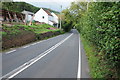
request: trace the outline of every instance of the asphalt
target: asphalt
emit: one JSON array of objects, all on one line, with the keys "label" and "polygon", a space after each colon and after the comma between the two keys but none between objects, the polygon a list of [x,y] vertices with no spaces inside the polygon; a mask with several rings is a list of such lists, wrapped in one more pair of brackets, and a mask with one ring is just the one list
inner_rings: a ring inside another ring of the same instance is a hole
[{"label": "asphalt", "polygon": [[[68,38],[68,39],[55,49],[45,56],[39,60],[29,67],[22,71],[13,78],[77,78],[78,69],[79,51],[79,32],[78,34],[77,30],[73,29],[71,32],[61,35],[58,36],[47,40],[42,41],[34,45],[28,44],[29,47],[22,47],[15,49],[17,50],[8,54],[4,53],[2,53],[2,74],[3,76],[14,70],[23,64],[36,57],[53,46],[72,34],[73,34],[72,36]],[[81,46],[81,66],[81,78],[89,78],[89,70],[86,56],[82,45]],[[34,44],[33,42],[32,44]]]},{"label": "asphalt", "polygon": [[89,74],[90,70],[89,71],[88,59],[85,53],[82,42],[81,43],[80,47],[81,45],[81,62],[82,60],[81,65],[81,74],[82,72],[81,77],[82,78],[91,78]]}]

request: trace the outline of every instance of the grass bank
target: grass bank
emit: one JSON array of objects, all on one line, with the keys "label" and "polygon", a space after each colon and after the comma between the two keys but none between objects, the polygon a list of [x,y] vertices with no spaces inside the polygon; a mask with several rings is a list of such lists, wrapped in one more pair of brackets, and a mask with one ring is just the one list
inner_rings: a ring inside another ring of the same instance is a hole
[{"label": "grass bank", "polygon": [[35,25],[35,24],[30,26],[24,25],[16,25],[12,26],[4,25],[3,23],[2,27],[2,31],[1,29],[2,33],[2,41],[1,39],[2,43],[2,50],[6,50],[7,49],[21,46],[35,41],[42,40],[50,38],[54,36],[56,36],[60,34],[61,34],[65,33],[63,31],[59,29],[54,27],[47,24]]},{"label": "grass bank", "polygon": [[95,79],[98,78],[100,78],[102,80],[109,80],[107,79],[109,75],[109,77],[112,76],[113,74],[117,74],[116,73],[112,73],[112,72],[109,65],[107,65],[107,63],[103,58],[100,52],[97,52],[97,50],[95,46],[87,40],[81,35],[81,38],[85,51],[88,58],[88,62],[90,67],[90,76]]}]

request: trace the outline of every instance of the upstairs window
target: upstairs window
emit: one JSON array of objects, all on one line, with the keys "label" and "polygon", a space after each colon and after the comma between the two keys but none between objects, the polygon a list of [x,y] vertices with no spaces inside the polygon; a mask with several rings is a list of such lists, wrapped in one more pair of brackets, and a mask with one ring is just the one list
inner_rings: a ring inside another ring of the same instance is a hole
[{"label": "upstairs window", "polygon": [[44,15],[42,18],[44,19]]}]

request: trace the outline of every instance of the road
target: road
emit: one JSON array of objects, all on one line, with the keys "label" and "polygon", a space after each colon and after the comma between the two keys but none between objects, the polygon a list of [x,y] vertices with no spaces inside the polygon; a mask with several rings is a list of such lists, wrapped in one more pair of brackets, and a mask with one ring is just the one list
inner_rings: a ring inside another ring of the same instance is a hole
[{"label": "road", "polygon": [[87,60],[82,44],[80,40],[78,31],[74,29],[70,32],[56,37],[41,41],[40,41],[26,45],[22,47],[11,50],[13,51],[6,52],[2,54],[2,78],[88,78],[90,77],[88,73],[89,71],[88,65],[87,64]]}]

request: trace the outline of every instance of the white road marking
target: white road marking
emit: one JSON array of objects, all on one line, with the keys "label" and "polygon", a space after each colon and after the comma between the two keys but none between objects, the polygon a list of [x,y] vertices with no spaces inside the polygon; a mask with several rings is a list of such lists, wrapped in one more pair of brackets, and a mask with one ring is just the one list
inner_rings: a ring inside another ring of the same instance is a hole
[{"label": "white road marking", "polygon": [[[32,46],[38,44],[42,42],[56,38],[64,35],[63,33],[63,35],[59,35],[52,38],[51,38],[44,40],[34,43],[31,44],[26,46],[20,47],[21,48],[27,48],[31,46],[32,44]],[[13,50],[11,51],[4,53],[7,54],[8,54],[16,51],[17,50]]]},{"label": "white road marking", "polygon": [[79,36],[79,55],[78,68],[78,72],[77,76],[78,80],[80,80],[81,76],[81,53],[80,40],[80,33]]},{"label": "white road marking", "polygon": [[38,43],[32,43],[34,44],[30,44],[32,45],[36,45]]},{"label": "white road marking", "polygon": [[69,38],[73,35],[73,33],[71,34],[66,38],[58,43],[47,50],[36,57],[25,63],[16,69],[1,77],[4,78],[8,78],[8,80],[14,77],[29,67],[36,62],[42,58],[55,49],[63,43]]},{"label": "white road marking", "polygon": [[23,48],[26,48],[31,46],[29,45],[25,46],[21,47]]},{"label": "white road marking", "polygon": [[10,51],[5,53],[5,54],[9,54],[16,51],[17,50],[14,50]]},{"label": "white road marking", "polygon": [[36,42],[38,44],[42,42]]},{"label": "white road marking", "polygon": [[35,45],[45,41],[53,39],[64,35],[63,33],[63,35],[59,35],[51,38],[45,40],[39,41],[35,43],[29,44],[31,45]]}]

